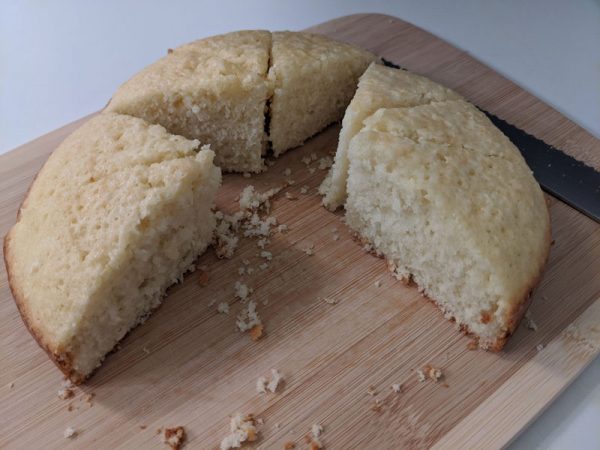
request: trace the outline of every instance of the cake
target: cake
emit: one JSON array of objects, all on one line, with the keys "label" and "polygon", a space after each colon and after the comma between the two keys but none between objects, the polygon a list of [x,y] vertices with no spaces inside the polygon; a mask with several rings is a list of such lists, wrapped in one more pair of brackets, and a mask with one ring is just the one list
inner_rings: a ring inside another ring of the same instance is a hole
[{"label": "cake", "polygon": [[[390,267],[398,278],[412,281],[464,330],[476,336],[481,348],[500,350],[518,324],[527,307],[530,294],[540,278],[550,248],[550,226],[548,209],[542,192],[516,147],[474,106],[447,93],[444,100],[409,107],[382,107],[362,121],[360,129],[350,140],[346,149],[347,171],[345,221],[361,240],[386,258]],[[403,77],[412,75],[397,71]]]},{"label": "cake", "polygon": [[259,172],[264,170],[263,156],[272,148],[275,157],[291,148],[299,145],[331,123],[340,120],[355,90],[358,79],[375,56],[361,49],[318,35],[299,32],[271,32],[258,30],[235,32],[199,40],[170,51],[166,56],[144,69],[120,87],[105,110],[142,118],[151,123],[161,124],[170,132],[209,143],[216,154],[216,162],[223,170],[233,172]]},{"label": "cake", "polygon": [[376,57],[371,53],[348,44],[342,43],[317,34],[284,31],[272,33],[272,43],[271,64],[269,70],[269,78],[273,84],[273,92],[270,104],[270,124],[269,137],[275,157],[289,149],[303,144],[305,140],[322,130],[328,125],[341,119],[347,106],[355,93],[358,79],[368,66]]},{"label": "cake", "polygon": [[65,140],[52,154],[34,181],[20,209],[16,223],[5,238],[4,253],[10,286],[22,317],[33,335],[69,379],[78,383],[91,374],[105,356],[130,329],[145,319],[160,303],[167,287],[178,281],[211,241],[215,220],[212,209],[214,197],[220,182],[220,170],[213,165],[214,153],[197,142],[167,133],[163,127],[124,115],[105,113],[92,118]]},{"label": "cake", "polygon": [[267,78],[271,41],[271,32],[259,31],[239,31],[199,40],[172,50],[164,57],[144,69],[120,87],[113,96],[106,110],[142,118],[150,123],[163,125],[169,132],[210,144],[216,155],[216,164],[229,171],[248,172],[260,172],[263,168],[262,154],[266,150],[267,138],[265,131],[265,110],[270,91]]},{"label": "cake", "polygon": [[407,71],[394,69],[380,64],[372,63],[360,78],[356,92],[345,112],[334,162],[333,168],[319,190],[324,196],[323,202],[328,209],[334,210],[344,203],[346,196],[346,181],[348,166],[348,162],[346,154],[350,141],[360,130],[365,119],[374,113],[380,108],[405,107],[427,104],[432,102],[460,98],[455,92],[426,78]]}]

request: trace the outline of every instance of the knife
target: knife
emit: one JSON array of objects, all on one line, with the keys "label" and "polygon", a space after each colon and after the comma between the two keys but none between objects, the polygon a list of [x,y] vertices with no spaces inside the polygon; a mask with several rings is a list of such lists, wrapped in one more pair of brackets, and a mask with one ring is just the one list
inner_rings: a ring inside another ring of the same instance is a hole
[{"label": "knife", "polygon": [[[495,126],[503,132],[520,151],[538,183],[547,192],[596,221],[600,223],[600,172],[573,157],[498,117],[478,107],[488,117]],[[384,65],[398,69],[407,70],[389,61],[381,58]]]}]

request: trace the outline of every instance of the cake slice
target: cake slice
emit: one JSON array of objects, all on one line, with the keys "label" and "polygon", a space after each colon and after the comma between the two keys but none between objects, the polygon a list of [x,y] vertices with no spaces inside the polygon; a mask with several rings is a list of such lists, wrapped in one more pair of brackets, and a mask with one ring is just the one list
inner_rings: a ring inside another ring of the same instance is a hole
[{"label": "cake slice", "polygon": [[378,64],[371,64],[361,77],[356,92],[345,113],[343,120],[333,167],[319,190],[324,197],[323,202],[328,209],[333,210],[344,204],[346,197],[346,183],[348,167],[347,152],[350,141],[362,128],[364,120],[380,108],[406,107],[414,106],[452,99],[460,99],[459,95],[448,89],[424,77],[409,72],[388,67]]},{"label": "cake slice", "polygon": [[518,324],[527,306],[531,291],[538,283],[549,252],[550,242],[549,214],[543,194],[518,150],[478,109],[463,100],[453,100],[406,108],[382,108],[364,120],[361,130],[351,139],[347,152],[348,161],[346,223],[359,237],[387,259],[398,278],[414,280],[422,291],[462,327],[477,337],[482,348],[500,350]]},{"label": "cake slice", "polygon": [[320,131],[328,125],[341,119],[348,104],[354,94],[359,77],[376,57],[371,53],[353,46],[333,40],[324,36],[308,33],[283,31],[273,33],[271,63],[268,76],[273,84],[273,93],[270,105],[270,124],[269,138],[272,144],[273,154],[277,156],[289,149],[300,145],[307,139]]},{"label": "cake slice", "polygon": [[167,287],[178,281],[210,243],[215,223],[211,207],[220,181],[220,170],[213,165],[214,152],[205,148],[199,151],[199,142],[166,133],[164,128],[129,116],[106,113],[92,118],[71,135],[55,150],[38,175],[20,209],[17,221],[4,240],[4,252],[10,286],[23,319],[38,342],[72,382],[81,382],[99,366],[104,357],[131,328],[140,323],[159,305]]},{"label": "cake slice", "polygon": [[266,147],[267,139],[265,132],[265,106],[271,92],[267,80],[267,75],[271,43],[271,32],[260,31],[240,31],[202,39],[172,50],[164,57],[140,72],[120,87],[105,110],[142,118],[151,123],[163,125],[169,132],[205,142],[209,142],[216,155],[215,161],[223,170],[242,172],[260,172],[263,168],[262,154]]}]

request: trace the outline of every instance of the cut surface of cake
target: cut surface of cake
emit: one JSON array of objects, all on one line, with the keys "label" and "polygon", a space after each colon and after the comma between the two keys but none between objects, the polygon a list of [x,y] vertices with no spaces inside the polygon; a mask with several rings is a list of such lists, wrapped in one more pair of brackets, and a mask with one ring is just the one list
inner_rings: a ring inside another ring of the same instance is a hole
[{"label": "cut surface of cake", "polygon": [[531,291],[539,281],[550,248],[550,226],[548,209],[543,194],[518,150],[479,110],[464,100],[449,100],[403,108],[381,108],[364,120],[361,129],[351,140],[347,150],[348,172],[347,176],[346,223],[364,241],[385,257],[397,276],[406,280],[411,279],[451,318],[478,338],[481,347],[499,351],[518,324],[527,306]]},{"label": "cut surface of cake", "polygon": [[373,63],[368,68],[361,77],[355,94],[345,112],[343,120],[333,167],[328,176],[321,186],[320,191],[324,196],[323,202],[328,209],[334,210],[345,203],[346,195],[346,183],[348,167],[347,150],[351,140],[362,128],[364,120],[381,108],[405,107],[421,105],[443,100],[460,99],[460,96],[449,89],[421,76],[404,70],[400,70]]},{"label": "cut surface of cake", "polygon": [[224,171],[241,172],[259,172],[265,168],[263,158],[271,145],[275,157],[290,148],[297,146],[330,124],[341,119],[354,93],[358,79],[375,56],[361,49],[323,36],[300,32],[271,32],[259,30],[246,30],[202,39],[172,50],[166,56],[144,69],[121,86],[107,106],[106,111],[132,115],[163,126],[172,133],[210,143],[216,154],[216,162]]},{"label": "cut surface of cake", "polygon": [[234,32],[202,39],[177,48],[124,83],[114,95],[106,110],[142,118],[151,123],[163,125],[169,132],[210,144],[216,155],[215,162],[225,170],[243,172],[260,172],[263,168],[262,156],[267,144],[267,137],[265,133],[265,109],[270,90],[267,75],[271,45],[271,33],[267,31],[251,30]]},{"label": "cut surface of cake", "polygon": [[104,357],[127,332],[159,305],[167,288],[179,280],[210,242],[215,224],[212,207],[221,176],[218,168],[213,165],[214,152],[206,148],[199,150],[199,142],[169,134],[160,125],[151,125],[140,119],[118,114],[106,113],[92,118],[70,136],[55,150],[34,181],[19,212],[17,222],[5,238],[4,251],[10,286],[23,319],[39,343],[67,376],[74,382],[81,382],[97,368]]},{"label": "cut surface of cake", "polygon": [[356,47],[316,34],[283,31],[273,33],[271,61],[269,77],[273,84],[273,94],[270,105],[270,139],[275,157],[289,149],[300,145],[307,139],[320,131],[330,124],[341,119],[348,104],[354,95],[359,77],[376,57],[371,53]]}]

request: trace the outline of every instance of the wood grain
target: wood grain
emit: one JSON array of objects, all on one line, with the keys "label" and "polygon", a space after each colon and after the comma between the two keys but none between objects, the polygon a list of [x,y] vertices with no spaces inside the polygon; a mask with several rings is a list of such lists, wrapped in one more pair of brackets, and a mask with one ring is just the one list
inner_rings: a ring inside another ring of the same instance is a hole
[{"label": "wood grain", "polygon": [[[239,191],[249,183],[261,189],[280,184],[287,167],[295,184],[285,189],[299,198],[293,201],[280,194],[273,202],[272,214],[291,231],[273,236],[267,249],[275,255],[268,269],[243,276],[236,275],[245,258],[255,267],[262,262],[255,240],[244,240],[233,260],[217,260],[211,250],[197,263],[209,265],[210,283],[201,288],[197,274],[190,274],[182,284],[173,287],[163,306],[145,324],[129,334],[92,379],[70,401],[56,398],[62,377],[25,330],[11,298],[3,268],[0,277],[0,448],[164,448],[156,428],[183,424],[189,435],[189,448],[216,448],[228,429],[228,416],[236,412],[253,413],[264,420],[255,448],[281,448],[289,440],[305,446],[303,439],[314,422],[324,425],[323,441],[328,449],[467,448],[504,446],[541,412],[600,351],[600,226],[559,201],[549,198],[555,240],[548,267],[531,306],[532,316],[539,328],[536,333],[521,327],[500,354],[466,350],[469,341],[413,288],[403,286],[388,274],[383,261],[367,254],[350,237],[339,215],[324,210],[315,191],[326,171],[309,172],[300,158],[315,152],[320,158],[335,151],[339,126],[332,126],[302,147],[285,155],[266,173],[249,179],[228,174],[218,200],[219,208],[232,209]],[[312,30],[364,46],[407,68],[426,75],[453,88],[473,102],[599,168],[600,142],[545,104],[469,56],[428,33],[398,19],[380,15],[354,15],[319,25]],[[59,142],[80,124],[80,120],[0,157],[0,233],[5,234],[14,222],[16,210],[36,172]],[[267,334],[257,343],[235,329],[235,315],[243,305],[234,302],[233,285],[239,278],[253,289]],[[278,394],[257,395],[254,382],[273,368],[281,370],[286,381]],[[415,371],[427,364],[442,368],[445,377],[442,383],[418,382]],[[214,303],[232,302],[230,315],[218,314]],[[80,431],[74,440],[65,440],[61,434],[68,425]],[[393,393],[391,384],[402,383],[403,393]],[[94,392],[93,407],[83,397]],[[324,296],[338,301],[334,306],[323,301]],[[303,185],[311,187],[307,195],[299,193]],[[314,244],[314,256],[304,252]]]}]

